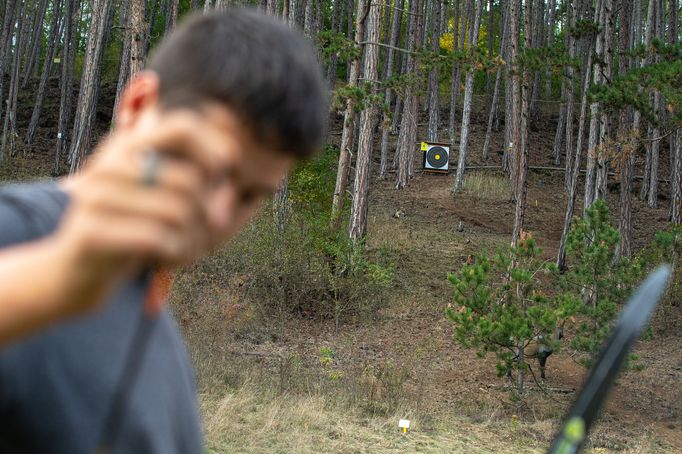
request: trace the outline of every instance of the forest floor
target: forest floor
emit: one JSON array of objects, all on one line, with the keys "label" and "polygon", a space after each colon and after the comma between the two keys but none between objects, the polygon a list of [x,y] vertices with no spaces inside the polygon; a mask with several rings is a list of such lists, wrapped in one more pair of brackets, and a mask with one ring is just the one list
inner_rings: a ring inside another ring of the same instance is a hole
[{"label": "forest floor", "polygon": [[[255,340],[248,336],[208,336],[190,319],[181,319],[199,374],[208,447],[213,452],[543,452],[586,374],[567,348],[548,358],[546,393],[530,380],[523,401],[513,401],[507,380],[496,376],[493,358],[478,358],[475,352],[458,346],[452,339],[452,327],[443,314],[452,296],[446,272],[458,270],[468,256],[509,244],[514,206],[507,201],[506,177],[493,171],[471,173],[483,181],[482,190],[451,196],[454,176],[426,174],[419,171],[404,191],[393,190],[392,174],[387,180],[372,180],[368,248],[390,250],[395,267],[395,283],[386,306],[372,322],[347,322],[336,328],[333,322],[290,317],[283,321],[285,337]],[[678,305],[661,309],[654,320],[654,336],[636,345],[644,370],[625,372],[619,379],[588,445],[592,452],[682,452],[682,400],[678,399],[682,376],[682,337],[679,333],[682,308]],[[525,228],[534,235],[548,260],[554,256],[560,238],[565,206],[561,172],[535,171],[529,173],[528,207]],[[50,117],[35,146],[19,148],[19,152],[0,167],[0,180],[20,180],[49,174],[54,131]],[[634,205],[635,247],[642,247],[651,241],[654,232],[666,228],[667,201],[661,198],[661,208],[651,209],[637,200]],[[549,118],[539,122],[531,133],[531,164],[549,166],[555,126]],[[470,164],[483,164],[479,156],[485,130],[480,112],[473,115]],[[211,381],[207,369],[241,375],[239,387]],[[412,419],[412,430],[404,436],[396,427],[399,417]],[[617,213],[618,189],[607,197],[613,214]],[[322,365],[321,349],[333,352],[333,357]],[[501,133],[495,135],[492,151],[502,147]],[[296,393],[283,385],[297,380]],[[392,217],[399,208],[405,211],[403,218]],[[457,150],[452,150],[451,163],[454,167]],[[499,162],[499,155],[493,153],[490,161]]]}]

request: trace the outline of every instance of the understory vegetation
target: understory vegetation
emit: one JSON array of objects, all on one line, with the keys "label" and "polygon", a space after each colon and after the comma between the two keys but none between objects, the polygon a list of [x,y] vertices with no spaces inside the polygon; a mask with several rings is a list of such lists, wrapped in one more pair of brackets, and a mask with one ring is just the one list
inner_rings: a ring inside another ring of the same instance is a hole
[{"label": "understory vegetation", "polygon": [[[554,352],[559,350],[561,343],[553,334],[561,327],[561,337],[567,321],[572,332],[568,345],[577,353],[582,352],[579,362],[588,367],[599,352],[612,328],[619,312],[632,291],[648,270],[663,263],[676,263],[679,250],[679,228],[657,233],[652,244],[633,258],[618,256],[619,232],[609,222],[609,211],[604,201],[596,201],[586,212],[585,218],[575,218],[568,238],[567,257],[568,269],[562,272],[552,263],[541,259],[542,252],[531,233],[523,231],[519,244],[492,256],[482,254],[471,258],[458,272],[449,274],[448,278],[454,290],[454,304],[449,307],[447,313],[454,326],[454,339],[466,348],[478,348],[480,357],[492,352],[497,358],[497,371],[500,376],[516,371],[519,376],[516,390],[521,394],[524,389],[524,373],[530,370],[537,381],[530,359],[524,357],[523,353],[530,344],[539,343]],[[667,305],[677,305],[675,296],[679,289],[678,282],[668,290]],[[637,354],[630,356],[630,366],[638,369]]]}]

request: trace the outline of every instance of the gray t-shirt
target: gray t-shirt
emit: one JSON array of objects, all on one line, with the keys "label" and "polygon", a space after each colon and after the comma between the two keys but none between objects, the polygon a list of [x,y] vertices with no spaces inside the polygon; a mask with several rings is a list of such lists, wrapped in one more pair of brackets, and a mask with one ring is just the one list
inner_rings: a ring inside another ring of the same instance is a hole
[{"label": "gray t-shirt", "polygon": [[[195,381],[190,360],[176,325],[169,313],[163,312],[150,331],[143,362],[123,396],[124,403],[120,421],[113,434],[103,435],[105,422],[108,418],[140,319],[142,304],[147,287],[147,281],[142,278],[122,286],[101,311],[52,328],[19,344],[0,349],[0,453],[92,453],[98,449],[103,437],[115,438],[108,450],[123,453],[198,453],[202,451],[202,438],[199,421]],[[0,247],[37,239],[55,230],[69,198],[52,183],[6,187],[0,190]],[[51,271],[36,269],[35,279]]]}]

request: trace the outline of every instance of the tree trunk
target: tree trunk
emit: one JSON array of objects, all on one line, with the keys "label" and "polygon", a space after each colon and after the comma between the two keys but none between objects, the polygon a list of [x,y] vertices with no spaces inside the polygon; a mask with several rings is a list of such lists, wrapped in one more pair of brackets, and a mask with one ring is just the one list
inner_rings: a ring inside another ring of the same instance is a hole
[{"label": "tree trunk", "polygon": [[[644,176],[640,193],[640,200],[647,200],[649,195],[651,181],[653,153],[658,154],[658,140],[651,140],[647,142]],[[657,0],[650,0],[648,4],[645,37],[644,45],[649,52],[654,36],[655,38],[656,6]],[[653,137],[657,137],[659,134],[654,135],[653,127],[648,127],[648,136],[650,140]],[[653,59],[645,56],[643,64],[653,63]],[[658,106],[654,106],[654,110]]]},{"label": "tree trunk", "polygon": [[[370,103],[360,114],[360,127],[352,203],[349,227],[349,236],[356,245],[364,238],[367,230],[367,218],[371,155],[373,139],[373,124],[376,111],[374,103]],[[373,81],[377,79],[378,46],[369,44],[365,46],[365,52],[363,74],[364,80]],[[380,3],[372,2],[369,11],[367,23],[368,33],[368,41],[375,43],[379,41],[381,12]],[[376,83],[370,82],[373,87]]]},{"label": "tree trunk", "polygon": [[[8,152],[10,156],[13,154],[17,135],[17,126],[16,122],[18,91],[20,80],[20,56],[22,53],[25,40],[26,19],[25,14],[25,9],[28,2],[24,0],[21,4],[14,36],[14,49],[11,67],[11,74],[9,88],[6,103],[7,108],[5,114],[2,137],[0,144],[0,163],[3,163]],[[10,38],[10,47],[11,43],[12,38]]]},{"label": "tree trunk", "polygon": [[[660,141],[661,131],[657,125],[653,125],[651,136],[652,141],[651,146],[651,160],[649,190],[647,203],[650,208],[657,208],[658,190],[658,176],[661,139]],[[655,33],[657,38],[663,41],[665,36],[664,29],[665,4],[663,0],[660,0],[657,10],[656,18]],[[653,108],[658,118],[664,117],[665,113],[662,104],[662,99],[660,91],[655,91],[653,95]],[[652,62],[656,62],[660,59],[657,57],[653,57]]]},{"label": "tree trunk", "polygon": [[84,157],[90,148],[91,144],[97,98],[95,94],[99,84],[99,68],[102,60],[105,38],[105,30],[112,4],[112,0],[93,0],[92,15],[84,60],[83,72],[77,106],[69,155],[70,159],[70,173],[74,173],[79,169]]},{"label": "tree trunk", "polygon": [[5,76],[7,69],[7,64],[10,58],[12,47],[12,38],[14,30],[16,11],[23,0],[9,0],[5,5],[5,10],[3,20],[3,26],[0,38],[0,119],[3,115],[4,109],[3,95],[4,93],[3,89]]},{"label": "tree trunk", "polygon": [[131,38],[132,34],[130,23],[131,23],[130,18],[131,14],[130,10],[131,6],[131,2],[125,2],[121,7],[120,15],[121,15],[124,26],[124,32],[122,35],[122,44],[120,56],[119,72],[112,117],[112,123],[115,125],[121,94],[129,79],[130,67]]},{"label": "tree trunk", "polygon": [[[342,14],[341,7],[347,3],[343,0],[334,0],[332,16],[332,31],[340,33],[342,28],[342,22],[341,18]],[[333,91],[337,75],[337,71],[339,54],[336,52],[330,56],[330,60],[327,69],[327,77],[329,89]]]},{"label": "tree trunk", "polygon": [[[424,32],[426,24],[426,11],[425,13],[426,2],[422,0],[417,10],[422,13],[416,17],[415,50],[417,52],[424,49],[425,45],[424,36]],[[407,143],[413,144],[413,150],[417,139],[418,123],[419,114],[418,110],[419,104],[419,96],[422,90],[415,90],[412,92],[413,102],[412,113],[411,117],[414,121],[410,123],[410,127],[408,130]],[[409,160],[407,160],[408,172],[408,178],[411,179],[415,176],[415,162],[414,155],[408,151]],[[414,65],[414,71],[417,71],[417,61],[415,58]]]},{"label": "tree trunk", "polygon": [[[671,153],[671,193],[670,198],[671,202],[669,215],[670,221],[677,225],[682,221],[680,212],[682,201],[682,161],[680,161],[682,154],[681,148],[682,136],[678,130],[671,137],[670,151]],[[674,45],[678,43],[678,0],[670,0],[669,11],[669,31],[668,29],[669,42]]]},{"label": "tree trunk", "polygon": [[[620,187],[619,226],[620,240],[617,252],[618,257],[630,257],[632,253],[632,191],[635,157],[639,144],[639,137],[635,130],[633,109],[628,107],[621,112],[621,118],[619,128],[619,143],[624,144],[620,146]],[[621,8],[620,40],[620,54],[624,55],[635,46],[635,43],[639,43],[640,37],[638,31],[641,26],[639,19],[641,8],[640,0],[634,0],[631,5],[628,1]],[[619,74],[623,75],[628,71],[635,61],[630,57],[626,58],[622,57],[619,61]]]},{"label": "tree trunk", "polygon": [[[386,107],[386,111],[383,116],[382,125],[381,153],[380,172],[380,178],[385,178],[387,172],[388,160],[388,146],[389,132],[391,124],[391,120],[388,111],[391,107],[393,92],[389,86],[385,91],[384,97],[385,99],[384,103]],[[388,49],[385,76],[386,79],[390,79],[393,74],[394,58],[394,48],[397,44],[401,26],[402,18],[402,9],[395,7],[392,12],[391,28],[389,42],[390,48]]]},{"label": "tree trunk", "polygon": [[[502,68],[500,65],[496,72],[496,76],[492,99],[489,106],[487,127],[482,154],[484,160],[488,159],[491,136],[494,119],[497,112],[497,108],[499,101],[499,94],[501,82]],[[504,55],[504,51],[506,44],[507,33],[502,33],[500,48],[500,55]],[[508,14],[505,13],[502,28],[503,32],[507,27]]]},{"label": "tree trunk", "polygon": [[675,224],[682,224],[682,134],[678,131],[674,136],[673,148],[674,158],[674,166],[672,174],[671,205],[670,221]]},{"label": "tree trunk", "polygon": [[[398,162],[398,171],[396,175],[395,189],[402,189],[406,186],[410,173],[410,161],[413,161],[413,157],[415,145],[417,122],[417,97],[412,86],[408,86],[405,91],[399,136],[396,153]],[[407,37],[407,48],[410,53],[407,55],[405,73],[410,74],[414,73],[416,66],[416,62],[413,52],[415,51],[417,42],[417,35],[419,32],[419,16],[415,15],[416,12],[421,11],[421,5],[420,0],[410,0],[410,18]]]},{"label": "tree trunk", "polygon": [[[534,48],[542,47],[541,42],[544,41],[545,29],[545,15],[544,0],[537,0],[534,13],[534,23],[532,33],[533,40],[531,46]],[[532,90],[530,109],[530,118],[536,121],[540,113],[539,100],[541,93],[541,70],[535,70],[533,77]]]},{"label": "tree trunk", "polygon": [[[519,29],[519,13],[521,0],[510,0],[510,5],[509,9],[510,15],[510,56],[509,61],[515,71],[511,75],[511,105],[510,146],[510,154],[517,156],[511,156],[513,166],[511,177],[511,200],[516,202],[518,197],[521,193],[520,187],[521,165],[522,163],[520,159],[522,153],[521,146],[521,87],[520,74],[516,67],[518,65]],[[521,231],[516,232],[517,220],[515,215],[514,231],[512,237],[512,245],[516,245],[516,240]]]},{"label": "tree trunk", "polygon": [[[602,110],[600,116],[600,139],[599,137],[600,145],[597,155],[597,163],[594,200],[606,198],[607,188],[608,162],[608,154],[604,147],[608,146],[610,131],[609,116],[608,111]],[[602,23],[601,27],[602,29],[603,40],[602,45],[603,49],[602,56],[604,63],[602,71],[602,79],[608,83],[612,78],[612,60],[613,50],[612,46],[613,14],[613,0],[603,0]]]},{"label": "tree trunk", "polygon": [[314,15],[314,10],[315,0],[307,0],[305,6],[303,29],[305,35],[310,38],[313,38],[312,32],[313,32],[315,18]]},{"label": "tree trunk", "polygon": [[68,134],[67,133],[71,118],[71,114],[73,90],[73,74],[75,57],[75,53],[77,45],[77,29],[80,16],[80,0],[73,2],[67,0],[64,21],[64,44],[62,50],[60,84],[60,103],[57,139],[55,145],[53,170],[52,175],[57,177],[60,173],[60,159],[67,144]]},{"label": "tree trunk", "polygon": [[[575,68],[570,64],[567,70],[566,87],[566,100],[565,121],[566,125],[565,134],[566,151],[565,164],[565,185],[568,192],[572,173],[573,158],[572,160],[573,149],[574,109],[575,87]],[[576,38],[569,31],[567,34],[569,59],[573,60],[576,56]],[[577,6],[573,3],[569,6],[570,10],[568,23],[570,28],[575,27],[577,20]],[[590,70],[587,67],[586,71]]]},{"label": "tree trunk", "polygon": [[[459,154],[457,171],[453,190],[456,192],[462,190],[464,185],[464,176],[466,164],[466,157],[468,149],[471,110],[472,109],[475,69],[475,65],[471,64],[466,76],[465,91],[459,147]],[[478,4],[475,15],[474,21],[469,40],[469,49],[472,56],[475,55],[474,50],[477,44],[483,5],[483,0],[478,0]]]},{"label": "tree trunk", "polygon": [[[561,150],[564,140],[564,133],[566,129],[565,125],[567,109],[567,103],[563,102],[560,106],[554,143],[552,155],[555,167],[560,165],[561,155]],[[561,99],[565,101],[567,96],[566,83],[566,79],[562,80],[561,93]]]},{"label": "tree trunk", "polygon": [[[510,25],[511,19],[512,7],[511,2],[514,0],[507,0],[507,25],[503,31],[506,36],[506,44],[503,55],[506,62],[504,69],[505,87],[505,118],[504,139],[502,163],[502,168],[508,175],[511,180],[512,173],[512,161],[513,145],[512,141],[513,129],[515,120],[513,116],[514,111],[513,107],[512,90],[512,72],[510,68],[511,64],[511,41],[518,38],[512,38]],[[513,201],[513,193],[509,198]]]},{"label": "tree trunk", "polygon": [[574,161],[570,168],[567,205],[562,233],[556,263],[557,267],[561,270],[565,269],[566,248],[568,236],[573,218],[577,196],[577,189],[578,177],[580,173],[580,164],[582,157],[584,130],[585,121],[587,106],[587,95],[591,76],[592,54],[588,53],[588,61],[584,73],[585,77],[583,86],[579,126],[576,149],[572,156]]},{"label": "tree trunk", "polygon": [[456,139],[456,116],[457,100],[460,88],[460,63],[454,57],[457,52],[464,47],[464,41],[466,37],[467,21],[472,11],[472,4],[473,0],[469,0],[467,13],[464,19],[460,16],[461,5],[459,0],[455,0],[453,36],[453,62],[450,95],[449,126],[449,135],[451,146],[455,145]]},{"label": "tree trunk", "polygon": [[42,45],[42,40],[43,34],[42,32],[46,9],[47,9],[47,0],[41,0],[37,7],[32,32],[26,45],[27,45],[26,49],[30,51],[25,66],[23,80],[21,85],[21,89],[25,88],[34,68],[37,67],[40,56],[40,48]]},{"label": "tree trunk", "polygon": [[[548,26],[546,36],[546,45],[549,50],[554,46],[554,38],[556,23],[556,0],[549,0],[547,10],[548,8]],[[545,99],[552,99],[552,79],[549,67],[545,75]],[[562,92],[562,97],[566,94]]]},{"label": "tree trunk", "polygon": [[178,10],[178,4],[179,0],[169,0],[167,13],[167,17],[165,33],[167,35],[172,32],[175,27],[177,22]]},{"label": "tree trunk", "polygon": [[[436,142],[439,140],[440,110],[439,96],[440,86],[440,69],[438,64],[435,63],[429,74],[428,87],[428,108],[429,112],[428,133],[427,137],[430,142]],[[431,38],[430,49],[432,53],[438,54],[440,47],[440,16],[441,0],[432,0],[432,7]]]},{"label": "tree trunk", "polygon": [[[528,139],[528,133],[530,117],[530,97],[532,96],[531,75],[529,70],[525,69],[521,74],[514,75],[514,99],[518,96],[517,84],[521,84],[520,100],[521,108],[517,136],[520,140],[520,147],[515,139],[515,147],[518,151],[515,160],[515,185],[516,191],[514,224],[511,243],[513,247],[517,246],[524,225],[527,190],[527,176],[528,164],[527,160],[529,144]],[[527,1],[525,7],[525,29],[524,38],[526,48],[531,48],[531,25],[533,16],[532,11],[533,2]],[[514,59],[511,61],[516,61],[517,52],[513,50]],[[512,40],[512,47],[516,43],[517,39]],[[519,0],[519,8],[521,8],[521,0]],[[515,106],[519,105],[515,101]]]},{"label": "tree trunk", "polygon": [[[590,105],[590,122],[588,144],[587,162],[585,178],[584,201],[584,212],[591,206],[595,199],[595,191],[596,169],[601,124],[600,119],[600,105],[598,101],[593,101]],[[604,54],[604,34],[602,29],[595,40],[595,49],[596,61],[593,68],[593,85],[600,85],[602,82],[603,67],[601,62]],[[601,24],[603,15],[603,6],[604,0],[599,0],[595,12],[595,23]]]},{"label": "tree trunk", "polygon": [[131,15],[131,20],[130,24],[132,33],[131,38],[130,65],[130,72],[131,76],[137,73],[143,69],[146,56],[146,48],[145,44],[147,40],[145,33],[147,28],[145,22],[145,7],[144,0],[132,0]]},{"label": "tree trunk", "polygon": [[61,36],[61,28],[62,24],[61,17],[61,12],[62,4],[61,0],[57,0],[53,9],[53,15],[50,26],[50,34],[48,38],[44,61],[39,85],[34,106],[29,124],[25,141],[28,145],[32,143],[36,132],[42,108],[47,82],[57,51],[57,44],[59,36]]},{"label": "tree trunk", "polygon": [[[494,16],[493,12],[494,6],[494,0],[488,0],[488,22],[486,31],[488,35],[488,59],[492,61],[494,52]],[[491,109],[493,95],[491,91],[493,82],[492,79],[492,74],[488,71],[486,74],[486,82],[485,91],[487,95],[486,98],[486,105],[487,111]]]},{"label": "tree trunk", "polygon": [[[332,207],[332,224],[337,227],[340,220],[340,216],[345,198],[345,193],[348,177],[352,152],[351,148],[353,143],[353,133],[355,129],[355,106],[352,100],[348,99],[346,102],[338,168]],[[360,42],[363,42],[365,24],[365,20],[369,10],[369,0],[359,0],[355,38],[356,46],[360,47]],[[360,58],[355,58],[350,64],[350,74],[348,86],[353,87],[357,86],[359,76]]]}]

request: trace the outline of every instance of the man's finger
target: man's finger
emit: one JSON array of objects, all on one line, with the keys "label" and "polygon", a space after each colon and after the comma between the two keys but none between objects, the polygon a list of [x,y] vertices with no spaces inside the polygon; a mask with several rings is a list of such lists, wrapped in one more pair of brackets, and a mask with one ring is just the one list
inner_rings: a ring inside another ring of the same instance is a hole
[{"label": "man's finger", "polygon": [[154,126],[150,124],[148,128],[139,128],[136,134],[131,137],[128,149],[136,153],[144,152],[148,148],[159,152],[163,155],[190,161],[198,165],[205,174],[213,178],[221,175],[229,165],[229,159],[230,153],[226,153],[226,148],[238,146],[235,140],[217,128],[211,126],[198,114],[186,110],[165,114]]}]

